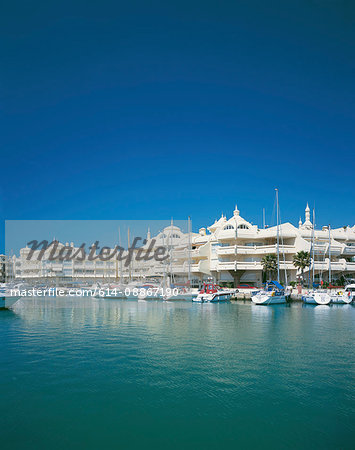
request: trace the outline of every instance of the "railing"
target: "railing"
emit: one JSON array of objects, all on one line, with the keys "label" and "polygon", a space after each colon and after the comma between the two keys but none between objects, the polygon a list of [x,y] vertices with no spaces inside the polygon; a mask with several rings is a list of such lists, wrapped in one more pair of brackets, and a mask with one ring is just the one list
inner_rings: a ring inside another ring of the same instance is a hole
[{"label": "railing", "polygon": [[219,261],[217,264],[217,270],[235,270],[236,266],[236,262],[234,261],[229,262],[225,261],[226,262]]},{"label": "railing", "polygon": [[[277,244],[273,244],[269,245],[265,245],[257,246],[259,245],[249,246],[245,246],[237,245],[236,248],[236,253],[243,254],[261,254],[276,253],[277,251]],[[282,253],[288,254],[289,253],[296,253],[296,248],[292,245],[279,245],[279,252]]]},{"label": "railing", "polygon": [[[334,270],[344,270],[346,266],[346,262],[344,261],[340,262],[331,262],[331,269]],[[328,266],[329,268],[329,263]]]},{"label": "railing", "polygon": [[[262,270],[263,268],[261,261],[218,261],[217,266],[217,270]],[[280,261],[280,271],[285,269],[289,270],[296,269],[291,261],[285,261],[287,262]]]},{"label": "railing", "polygon": [[[260,254],[277,253],[277,247],[276,243],[271,245],[260,245],[262,246],[255,245],[251,246],[233,245],[222,247],[217,247],[217,254],[220,256],[224,255],[245,254]],[[296,253],[296,248],[292,245],[280,245],[279,248],[280,253],[290,254],[291,253]]]},{"label": "railing", "polygon": [[217,253],[219,256],[222,255],[231,255],[236,254],[236,247],[235,245],[231,245],[231,246],[218,247],[217,249]]},{"label": "railing", "polygon": [[191,264],[191,272],[199,272],[200,270],[200,264],[198,263],[196,264]]},{"label": "railing", "polygon": [[261,262],[259,261],[237,261],[236,264],[236,270],[261,270],[262,268]]}]

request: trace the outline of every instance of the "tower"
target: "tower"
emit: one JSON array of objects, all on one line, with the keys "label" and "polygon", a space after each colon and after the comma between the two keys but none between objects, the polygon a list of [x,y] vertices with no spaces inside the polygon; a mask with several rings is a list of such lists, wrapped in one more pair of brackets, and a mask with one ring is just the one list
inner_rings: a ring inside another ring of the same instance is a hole
[{"label": "tower", "polygon": [[310,222],[310,209],[307,201],[307,205],[305,211],[305,220],[306,222]]},{"label": "tower", "polygon": [[310,209],[308,203],[307,201],[307,205],[305,209],[305,221],[302,228],[309,229],[313,228],[312,222],[310,220]]}]

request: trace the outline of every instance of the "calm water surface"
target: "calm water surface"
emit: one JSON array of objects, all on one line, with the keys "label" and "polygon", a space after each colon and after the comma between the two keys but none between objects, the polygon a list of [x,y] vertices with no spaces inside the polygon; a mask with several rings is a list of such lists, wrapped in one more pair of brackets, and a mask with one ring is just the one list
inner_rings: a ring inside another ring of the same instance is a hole
[{"label": "calm water surface", "polygon": [[355,380],[355,307],[350,305],[325,306],[281,305],[269,307],[256,306],[249,303],[195,304],[188,302],[128,301],[97,299],[41,299],[21,300],[12,311],[0,311],[1,449],[144,448],[214,449],[227,448],[354,448],[355,400],[354,384]]}]

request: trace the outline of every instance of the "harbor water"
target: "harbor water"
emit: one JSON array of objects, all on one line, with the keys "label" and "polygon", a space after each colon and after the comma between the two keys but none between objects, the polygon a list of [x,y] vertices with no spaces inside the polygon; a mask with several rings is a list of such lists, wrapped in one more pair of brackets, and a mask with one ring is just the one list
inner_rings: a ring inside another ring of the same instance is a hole
[{"label": "harbor water", "polygon": [[355,306],[349,305],[314,306],[298,303],[290,305],[258,306],[246,301],[216,304],[197,304],[181,301],[130,301],[107,299],[33,298],[20,300],[13,309],[0,311],[1,449],[87,449],[108,448],[117,449],[146,448],[161,449],[282,448],[330,448],[353,449],[355,426]]}]

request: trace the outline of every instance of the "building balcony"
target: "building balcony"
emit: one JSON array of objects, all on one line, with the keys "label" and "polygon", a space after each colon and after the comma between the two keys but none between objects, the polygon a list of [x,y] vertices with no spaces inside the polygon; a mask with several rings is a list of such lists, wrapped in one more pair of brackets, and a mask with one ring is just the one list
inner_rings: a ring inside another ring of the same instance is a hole
[{"label": "building balcony", "polygon": [[[319,262],[316,261],[314,264],[314,269],[316,270],[323,271],[327,271],[329,268],[329,261]],[[307,270],[307,269],[308,268],[304,269]]]},{"label": "building balcony", "polygon": [[218,247],[217,250],[217,254],[218,256],[231,255],[235,255],[236,253],[236,245],[229,245],[231,246]]},{"label": "building balcony", "polygon": [[200,272],[199,267],[199,263],[194,263],[196,264],[192,264],[191,267],[191,272],[195,273]]},{"label": "building balcony", "polygon": [[[343,261],[335,262],[331,262],[331,270],[334,271],[342,271],[346,269],[346,264],[345,260]],[[328,265],[328,271],[329,269],[329,263]]]},{"label": "building balcony", "polygon": [[235,271],[236,269],[236,262],[234,261],[223,261],[225,262],[219,261],[217,264],[217,271],[225,271],[223,270],[231,271],[229,270]]},{"label": "building balcony", "polygon": [[236,270],[262,270],[262,266],[261,261],[237,261],[236,266]]},{"label": "building balcony", "polygon": [[348,271],[355,272],[355,262],[346,262],[346,265],[345,270]]},{"label": "building balcony", "polygon": [[[347,265],[346,261],[343,259],[339,261],[332,261],[331,264],[331,270],[334,271],[342,271],[346,270]],[[315,261],[314,264],[314,268],[315,270],[324,271],[329,271],[329,259],[325,259],[325,261]],[[355,264],[354,262],[354,266],[355,268]]]},{"label": "building balcony", "polygon": [[210,268],[209,264],[207,260],[202,260],[197,263],[191,264],[191,272],[194,273],[198,273],[198,272],[207,274],[210,273]]},{"label": "building balcony", "polygon": [[[255,270],[259,271],[263,270],[263,267],[261,261],[218,261],[217,266],[217,271],[230,270]],[[280,270],[294,270],[296,269],[291,261],[280,261]]]},{"label": "building balcony", "polygon": [[[263,255],[268,254],[277,254],[277,244],[273,244],[269,245],[260,245],[248,246],[236,245],[236,254],[244,254],[248,255],[253,254]],[[291,245],[279,245],[279,250],[280,254],[295,254],[296,250],[295,246]]]},{"label": "building balcony", "polygon": [[199,258],[203,257],[200,253],[200,249],[191,249],[191,251],[189,253],[189,250],[188,249],[184,249],[182,250],[178,250],[174,251],[173,249],[172,255],[174,259],[186,259],[186,261],[189,257],[190,256],[190,258]]}]

